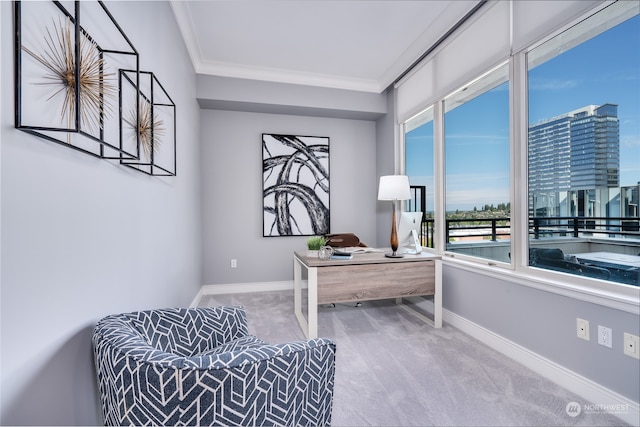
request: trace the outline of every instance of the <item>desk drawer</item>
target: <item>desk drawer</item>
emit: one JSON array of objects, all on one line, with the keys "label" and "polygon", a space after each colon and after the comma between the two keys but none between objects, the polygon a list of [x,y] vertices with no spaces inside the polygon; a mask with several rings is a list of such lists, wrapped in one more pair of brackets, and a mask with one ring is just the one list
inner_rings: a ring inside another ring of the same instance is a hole
[{"label": "desk drawer", "polygon": [[415,262],[335,266],[321,267],[317,270],[318,304],[324,304],[336,302],[362,301],[435,294],[435,261],[422,261]]}]

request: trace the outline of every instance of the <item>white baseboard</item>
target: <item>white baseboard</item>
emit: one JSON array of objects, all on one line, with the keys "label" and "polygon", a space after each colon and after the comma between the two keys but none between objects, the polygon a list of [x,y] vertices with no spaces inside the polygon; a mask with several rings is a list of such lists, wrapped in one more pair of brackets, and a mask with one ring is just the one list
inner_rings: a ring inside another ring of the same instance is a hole
[{"label": "white baseboard", "polygon": [[[509,357],[540,375],[576,394],[596,405],[622,405],[628,410],[612,412],[612,414],[629,424],[636,425],[640,416],[640,405],[633,401],[588,379],[497,334],[448,310],[443,309],[443,321],[471,336],[497,351]],[[281,281],[279,282],[245,283],[224,285],[206,285],[201,288],[193,302],[192,307],[197,306],[203,296],[221,294],[293,290],[293,281]],[[415,297],[416,302],[430,313],[433,313],[433,302],[429,300],[418,301]],[[301,285],[306,288],[306,280]]]},{"label": "white baseboard", "polygon": [[[244,293],[261,292],[274,291],[293,290],[293,280],[289,281],[260,282],[252,283],[223,284],[213,285],[203,285],[191,304],[191,307],[197,307],[204,296],[211,295],[216,295],[236,293]],[[306,281],[302,281],[302,287],[306,288]]]},{"label": "white baseboard", "polygon": [[515,343],[501,336],[450,311],[443,309],[443,320],[458,329],[477,339],[488,346],[512,359],[566,389],[580,396],[589,402],[602,407],[626,408],[626,410],[616,410],[611,414],[632,425],[637,425],[640,415],[640,408],[639,404],[580,375]]}]

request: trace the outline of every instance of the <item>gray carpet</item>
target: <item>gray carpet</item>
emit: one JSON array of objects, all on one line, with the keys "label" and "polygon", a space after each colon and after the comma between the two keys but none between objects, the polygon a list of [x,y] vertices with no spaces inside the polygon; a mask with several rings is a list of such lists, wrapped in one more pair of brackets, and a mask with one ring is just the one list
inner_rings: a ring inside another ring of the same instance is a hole
[{"label": "gray carpet", "polygon": [[[449,325],[445,323],[442,329],[434,329],[396,305],[394,300],[365,302],[359,308],[346,304],[319,307],[319,335],[333,339],[337,346],[335,391],[332,426],[618,426],[626,424],[612,414],[583,412],[571,418],[566,411],[567,403],[576,402],[582,405],[589,403]],[[293,291],[205,296],[199,306],[240,305],[246,306],[250,333],[270,343],[278,343],[305,338],[293,313]]]}]

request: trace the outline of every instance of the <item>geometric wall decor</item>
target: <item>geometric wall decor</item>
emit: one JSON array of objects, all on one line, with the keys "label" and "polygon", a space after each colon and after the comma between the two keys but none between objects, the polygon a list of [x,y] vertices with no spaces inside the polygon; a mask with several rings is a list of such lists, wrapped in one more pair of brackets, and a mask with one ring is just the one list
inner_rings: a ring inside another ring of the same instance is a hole
[{"label": "geometric wall decor", "polygon": [[70,4],[68,9],[61,2],[14,2],[15,48],[15,128],[100,158],[138,158],[138,144],[123,145],[120,136],[120,126],[118,110],[118,70],[123,68],[132,70],[137,74],[139,67],[138,53],[105,6],[101,1],[77,1]]},{"label": "geometric wall decor", "polygon": [[263,236],[303,236],[328,234],[330,225],[329,144],[329,137],[300,136],[271,134],[262,134],[263,168]]},{"label": "geometric wall decor", "polygon": [[[139,154],[138,158],[133,159],[122,156],[119,163],[144,173],[157,176],[176,176],[176,110],[175,105],[154,74],[148,71],[120,70],[118,79],[119,91],[120,121],[122,125],[120,138],[123,146],[138,145]],[[134,80],[139,75],[139,81]]]}]

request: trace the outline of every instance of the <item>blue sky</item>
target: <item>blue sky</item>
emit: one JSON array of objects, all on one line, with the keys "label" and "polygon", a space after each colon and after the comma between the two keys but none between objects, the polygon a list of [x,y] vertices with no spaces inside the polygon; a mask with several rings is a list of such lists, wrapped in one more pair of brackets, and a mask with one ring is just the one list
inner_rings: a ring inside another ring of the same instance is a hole
[{"label": "blue sky", "polygon": [[[529,72],[529,123],[532,124],[588,105],[617,104],[620,124],[620,185],[633,185],[640,181],[640,36],[640,16],[636,16],[598,36],[538,66]],[[508,119],[508,94],[504,87],[494,90],[448,113],[445,123],[447,163],[447,210],[480,207],[486,203],[499,203],[508,201],[509,190]],[[413,177],[412,184],[427,185],[430,194],[434,184],[423,176],[433,175],[432,164],[421,159],[431,159],[433,130],[430,123],[407,134],[407,151],[413,154],[407,160],[407,174]],[[491,112],[480,117],[477,112]],[[468,129],[473,129],[473,134],[469,134]]]}]

